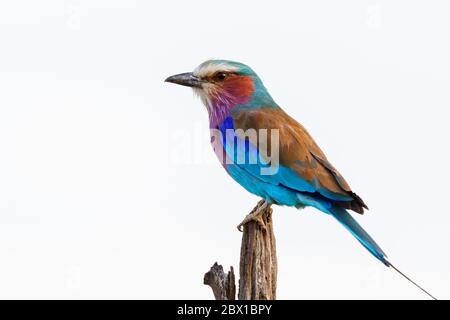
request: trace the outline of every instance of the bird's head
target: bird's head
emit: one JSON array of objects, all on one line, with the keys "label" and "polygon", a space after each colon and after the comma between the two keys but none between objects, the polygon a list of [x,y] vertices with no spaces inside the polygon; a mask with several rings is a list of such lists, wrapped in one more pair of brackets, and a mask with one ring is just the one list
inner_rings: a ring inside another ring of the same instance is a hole
[{"label": "bird's head", "polygon": [[230,110],[236,107],[251,108],[255,108],[276,106],[257,74],[249,67],[242,63],[224,60],[208,60],[199,65],[193,72],[179,74],[169,77],[164,81],[186,86],[191,87],[200,98],[208,110],[213,125],[220,122],[227,115]]}]

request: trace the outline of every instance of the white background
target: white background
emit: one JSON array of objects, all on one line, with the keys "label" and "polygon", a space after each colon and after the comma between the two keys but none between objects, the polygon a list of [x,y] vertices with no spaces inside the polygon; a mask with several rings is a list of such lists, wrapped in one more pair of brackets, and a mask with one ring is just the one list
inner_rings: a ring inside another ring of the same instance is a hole
[{"label": "white background", "polygon": [[[291,115],[306,126],[332,162],[372,209],[358,219],[388,254],[391,261],[439,298],[450,298],[449,216],[448,199],[450,77],[449,6],[447,1],[179,1],[54,1],[2,1],[0,5],[0,298],[212,298],[211,289],[202,284],[204,274],[215,261],[237,269],[241,234],[234,228],[258,201],[228,177],[210,151],[206,111],[189,89],[162,82],[169,75],[189,71],[209,57],[244,61],[257,71],[276,101]],[[427,298],[424,294],[372,257],[334,219],[313,209],[275,208],[274,218],[279,260],[278,298],[288,299],[338,298],[375,299]]]}]

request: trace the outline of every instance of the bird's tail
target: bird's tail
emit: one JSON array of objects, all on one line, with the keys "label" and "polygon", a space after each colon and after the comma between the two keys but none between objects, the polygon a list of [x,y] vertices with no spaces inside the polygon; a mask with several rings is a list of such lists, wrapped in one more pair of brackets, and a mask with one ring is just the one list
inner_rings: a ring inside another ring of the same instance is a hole
[{"label": "bird's tail", "polygon": [[350,231],[355,238],[374,256],[384,264],[389,267],[390,263],[386,260],[387,256],[374,240],[372,238],[357,222],[345,209],[336,206],[331,209],[331,214],[349,231]]},{"label": "bird's tail", "polygon": [[345,209],[338,207],[333,207],[330,211],[333,216],[349,231],[350,231],[355,238],[374,256],[384,264],[388,267],[391,267],[402,276],[433,299],[436,300],[436,298],[403,273],[387,260],[387,256],[374,240],[372,238],[357,222]]}]

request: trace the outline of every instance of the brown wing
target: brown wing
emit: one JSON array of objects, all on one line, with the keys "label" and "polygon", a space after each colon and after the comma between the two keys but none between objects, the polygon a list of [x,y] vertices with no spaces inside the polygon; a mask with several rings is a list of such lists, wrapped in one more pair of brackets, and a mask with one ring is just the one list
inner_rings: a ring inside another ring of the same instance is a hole
[{"label": "brown wing", "polygon": [[237,110],[232,113],[234,128],[245,131],[249,129],[268,129],[269,132],[267,142],[259,141],[259,148],[262,149],[266,148],[269,153],[271,152],[270,129],[279,129],[279,142],[280,164],[291,169],[302,179],[307,181],[313,185],[317,185],[317,192],[344,208],[349,209],[362,214],[367,207],[361,198],[353,192],[348,184],[338,171],[330,164],[325,155],[304,127],[288,115],[280,108],[266,108],[254,110]]}]

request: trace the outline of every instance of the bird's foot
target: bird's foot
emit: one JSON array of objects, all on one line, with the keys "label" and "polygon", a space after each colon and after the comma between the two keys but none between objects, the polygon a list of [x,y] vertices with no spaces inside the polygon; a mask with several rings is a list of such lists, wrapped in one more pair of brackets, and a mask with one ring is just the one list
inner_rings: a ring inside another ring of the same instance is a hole
[{"label": "bird's foot", "polygon": [[266,229],[264,220],[263,219],[263,214],[265,210],[270,204],[264,200],[261,200],[257,205],[252,211],[251,213],[247,215],[244,219],[237,227],[237,229],[241,232],[243,232],[243,226],[248,223],[248,222],[253,221],[257,222],[260,227],[264,230]]}]

